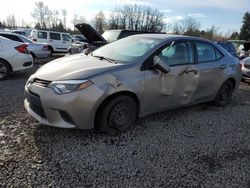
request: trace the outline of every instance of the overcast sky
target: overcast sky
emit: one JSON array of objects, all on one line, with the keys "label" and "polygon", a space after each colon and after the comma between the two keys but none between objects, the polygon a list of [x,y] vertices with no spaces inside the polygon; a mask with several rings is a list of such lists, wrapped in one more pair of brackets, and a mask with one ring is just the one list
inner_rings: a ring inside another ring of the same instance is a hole
[{"label": "overcast sky", "polygon": [[[240,30],[242,18],[245,12],[250,11],[250,0],[179,0],[72,0],[68,1],[52,0],[43,0],[46,5],[52,10],[57,9],[57,10],[66,9],[68,14],[68,18],[67,23],[70,27],[73,16],[75,12],[80,16],[84,16],[89,20],[99,11],[101,10],[108,16],[114,7],[119,6],[125,3],[130,4],[137,4],[149,6],[156,8],[163,12],[164,12],[164,22],[171,23],[180,20],[188,16],[191,16],[195,18],[201,23],[202,29],[210,28],[213,25],[219,28],[221,32],[236,31]],[[16,16],[18,24],[23,21],[35,23],[30,14],[34,8],[36,0],[6,0],[1,3],[0,10],[0,20],[4,20],[8,15],[13,14]]]}]

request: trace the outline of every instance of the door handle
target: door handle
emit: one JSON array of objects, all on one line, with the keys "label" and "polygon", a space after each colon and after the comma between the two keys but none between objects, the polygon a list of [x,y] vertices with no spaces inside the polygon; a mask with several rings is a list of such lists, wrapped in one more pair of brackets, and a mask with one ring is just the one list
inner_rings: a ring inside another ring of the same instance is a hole
[{"label": "door handle", "polygon": [[63,42],[61,43],[65,43],[67,42]]},{"label": "door handle", "polygon": [[188,74],[190,73],[197,74],[200,72],[197,70],[186,70],[185,73]]},{"label": "door handle", "polygon": [[48,40],[51,42],[53,42],[53,40]]},{"label": "door handle", "polygon": [[221,64],[223,65],[220,65],[220,69],[225,69],[227,66],[225,64]]}]

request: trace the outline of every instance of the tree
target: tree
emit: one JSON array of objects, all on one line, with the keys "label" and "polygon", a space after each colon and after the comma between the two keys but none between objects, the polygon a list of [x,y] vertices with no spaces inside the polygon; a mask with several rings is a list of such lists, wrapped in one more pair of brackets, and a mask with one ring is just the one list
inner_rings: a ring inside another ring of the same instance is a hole
[{"label": "tree", "polygon": [[86,19],[82,16],[78,17],[80,16],[75,13],[73,18],[72,21],[71,21],[74,27],[74,33],[76,30],[75,25],[79,24],[80,23],[85,23],[86,21]]},{"label": "tree", "polygon": [[35,3],[35,7],[36,6],[32,14],[30,15],[39,22],[41,27],[44,28],[46,28],[48,24],[49,20],[50,22],[50,18],[52,14],[53,13],[49,10],[48,6],[47,6],[41,1],[39,1]]},{"label": "tree", "polygon": [[233,32],[230,37],[230,39],[235,40],[239,40],[239,33],[237,32]]},{"label": "tree", "polygon": [[250,40],[250,13],[248,12],[247,11],[244,15],[242,23],[243,23],[243,24],[240,31],[240,36],[239,34],[240,39],[245,40]]},{"label": "tree", "polygon": [[132,30],[145,31],[158,32],[162,31],[164,27],[163,18],[163,13],[156,9],[152,9],[151,7],[141,6],[139,6],[135,4],[136,5],[125,5],[122,7],[116,7],[110,15],[109,25],[109,29],[128,29]]},{"label": "tree", "polygon": [[94,23],[95,27],[96,28],[98,32],[102,34],[103,33],[106,26],[105,16],[103,12],[101,11],[98,13],[97,13],[94,19]]},{"label": "tree", "polygon": [[8,17],[7,15],[6,22],[7,27],[12,28],[16,27],[16,20],[14,15],[9,15]]},{"label": "tree", "polygon": [[200,23],[195,19],[192,17],[188,17],[180,21],[175,23],[173,27],[173,30],[174,34],[181,34],[191,36],[199,36],[200,34],[200,30],[199,32],[200,27]]},{"label": "tree", "polygon": [[67,17],[67,13],[66,9],[62,9],[61,12],[62,12],[63,20],[64,27],[66,28]]}]

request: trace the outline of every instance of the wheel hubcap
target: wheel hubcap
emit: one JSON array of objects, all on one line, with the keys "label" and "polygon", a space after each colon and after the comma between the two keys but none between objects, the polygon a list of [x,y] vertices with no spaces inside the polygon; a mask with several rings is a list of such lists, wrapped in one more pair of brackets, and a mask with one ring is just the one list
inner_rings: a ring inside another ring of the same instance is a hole
[{"label": "wheel hubcap", "polygon": [[131,117],[131,115],[130,110],[128,105],[122,102],[123,103],[117,103],[119,104],[115,105],[111,112],[109,116],[109,125],[112,127],[119,127],[123,126],[127,123],[128,123]]}]

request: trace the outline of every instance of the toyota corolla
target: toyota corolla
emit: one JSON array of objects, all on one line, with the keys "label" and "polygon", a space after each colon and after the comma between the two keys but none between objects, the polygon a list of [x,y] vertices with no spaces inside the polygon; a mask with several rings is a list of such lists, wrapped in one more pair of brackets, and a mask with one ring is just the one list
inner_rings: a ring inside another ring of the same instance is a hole
[{"label": "toyota corolla", "polygon": [[87,56],[80,54],[59,59],[45,65],[29,78],[25,87],[25,107],[29,114],[39,121],[42,124],[64,128],[68,128],[91,129],[95,128],[101,131],[108,132],[124,131],[130,128],[136,119],[149,114],[190,105],[205,102],[211,102],[217,106],[224,106],[229,103],[233,93],[237,88],[241,79],[241,72],[238,59],[234,58],[222,48],[216,44],[207,40],[193,37],[179,36],[172,36],[161,34],[144,34],[142,35],[137,35],[122,39],[99,48]]}]

